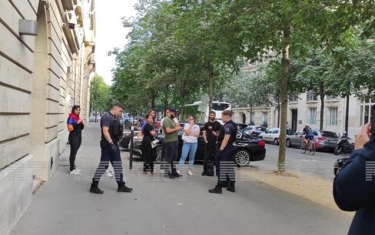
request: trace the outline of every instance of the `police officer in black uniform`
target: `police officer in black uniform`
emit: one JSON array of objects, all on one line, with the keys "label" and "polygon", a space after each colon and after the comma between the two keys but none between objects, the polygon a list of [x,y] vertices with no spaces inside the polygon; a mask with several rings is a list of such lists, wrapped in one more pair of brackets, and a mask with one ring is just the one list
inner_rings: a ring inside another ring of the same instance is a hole
[{"label": "police officer in black uniform", "polygon": [[[237,125],[231,120],[232,116],[232,111],[228,110],[222,111],[222,121],[225,123],[219,135],[220,146],[218,150],[217,155],[216,173],[218,177],[218,183],[213,189],[209,189],[209,193],[213,193],[222,194],[222,187],[227,187],[227,190],[231,192],[235,192],[235,177],[234,162],[232,156],[235,150],[233,144],[236,140],[237,129]],[[227,181],[228,179],[230,183],[228,186]]]},{"label": "police officer in black uniform", "polygon": [[118,186],[117,192],[131,192],[133,189],[126,186],[123,180],[122,168],[122,164],[120,152],[118,142],[121,138],[123,134],[123,128],[118,118],[122,112],[123,106],[117,103],[112,106],[111,110],[104,115],[101,119],[100,123],[101,127],[102,138],[100,142],[101,150],[101,160],[99,165],[92,180],[93,181],[91,185],[90,192],[97,194],[103,194],[103,191],[98,188],[99,181],[102,175],[107,169],[110,161],[114,169],[115,174],[115,178],[117,182]]}]

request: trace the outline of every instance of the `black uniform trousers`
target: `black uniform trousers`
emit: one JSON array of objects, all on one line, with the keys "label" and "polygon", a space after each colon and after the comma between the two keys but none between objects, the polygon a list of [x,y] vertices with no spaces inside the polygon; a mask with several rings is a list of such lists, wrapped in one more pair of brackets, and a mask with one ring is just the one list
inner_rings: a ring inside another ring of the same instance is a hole
[{"label": "black uniform trousers", "polygon": [[114,169],[115,177],[115,178],[118,184],[120,185],[124,182],[123,179],[123,175],[122,171],[123,171],[122,163],[119,146],[117,141],[113,142],[117,149],[117,151],[113,151],[110,144],[108,142],[105,146],[101,146],[101,156],[100,163],[96,171],[93,179],[93,183],[97,185],[98,185],[99,182],[101,177],[105,172],[108,168],[110,161]]},{"label": "black uniform trousers", "polygon": [[216,174],[218,177],[218,185],[223,185],[227,180],[228,178],[231,182],[235,182],[235,172],[234,168],[235,166],[234,162],[232,158],[232,155],[235,150],[235,147],[231,144],[228,143],[227,145],[221,153],[217,158],[216,169]]}]

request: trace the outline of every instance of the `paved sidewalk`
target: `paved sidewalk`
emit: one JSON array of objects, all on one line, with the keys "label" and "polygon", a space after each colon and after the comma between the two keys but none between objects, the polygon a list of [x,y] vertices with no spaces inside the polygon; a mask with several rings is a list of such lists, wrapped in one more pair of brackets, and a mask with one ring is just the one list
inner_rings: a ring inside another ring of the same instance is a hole
[{"label": "paved sidewalk", "polygon": [[192,172],[196,175],[173,180],[157,175],[152,177],[142,174],[142,162],[134,162],[133,169],[129,171],[128,152],[122,152],[125,180],[128,186],[134,188],[133,193],[116,193],[117,185],[114,179],[103,176],[99,187],[105,191],[103,195],[90,194],[89,190],[92,177],[100,159],[99,139],[100,135],[99,125],[92,123],[84,132],[82,145],[77,156],[77,167],[83,171],[81,176],[70,175],[66,159],[70,152],[69,145],[62,155],[62,164],[50,181],[43,184],[33,197],[33,203],[11,234],[16,235],[63,235],[142,234],[188,235],[195,234],[206,234],[225,235],[229,234],[300,235],[319,235],[346,234],[351,218],[343,214],[252,179],[242,180],[237,183],[237,193],[231,193],[224,190],[222,195],[213,195],[208,193],[207,189],[213,187],[216,181],[215,177],[200,177],[202,166],[197,164]]}]

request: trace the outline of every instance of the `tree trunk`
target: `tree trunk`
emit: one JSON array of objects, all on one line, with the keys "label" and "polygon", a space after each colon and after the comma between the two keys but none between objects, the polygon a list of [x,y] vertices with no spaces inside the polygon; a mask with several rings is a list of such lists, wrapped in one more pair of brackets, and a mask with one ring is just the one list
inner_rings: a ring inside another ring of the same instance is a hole
[{"label": "tree trunk", "polygon": [[289,65],[289,29],[284,30],[284,48],[282,52],[282,66],[281,91],[280,95],[281,105],[281,118],[280,133],[279,146],[278,165],[278,169],[279,173],[285,172],[285,163],[286,141],[286,129],[287,119],[288,97],[288,87]]},{"label": "tree trunk", "polygon": [[[210,62],[208,65],[208,73],[209,85],[208,89],[209,103],[209,111],[213,110],[212,109],[213,95],[213,68]],[[208,122],[209,120],[209,114],[206,121]],[[217,118],[219,118],[218,116]]]},{"label": "tree trunk", "polygon": [[324,84],[323,81],[320,85],[320,97],[321,101],[320,114],[320,130],[323,130],[324,118],[324,110],[325,104],[324,100],[325,96],[324,88]]},{"label": "tree trunk", "polygon": [[168,95],[169,89],[167,85],[166,89],[164,101],[164,118],[166,115],[166,109],[169,108],[168,105]]}]

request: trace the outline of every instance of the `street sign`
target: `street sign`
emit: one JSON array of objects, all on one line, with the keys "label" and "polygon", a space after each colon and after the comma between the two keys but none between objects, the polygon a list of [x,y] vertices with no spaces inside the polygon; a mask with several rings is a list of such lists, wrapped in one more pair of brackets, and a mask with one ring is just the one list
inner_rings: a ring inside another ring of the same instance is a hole
[{"label": "street sign", "polygon": [[210,99],[208,95],[206,94],[205,94],[201,96],[201,99],[202,103],[207,105],[209,103],[209,99]]},{"label": "street sign", "polygon": [[201,103],[200,105],[199,103],[198,110],[198,111],[202,112],[206,112],[207,107],[207,103],[205,104],[206,103]]}]

